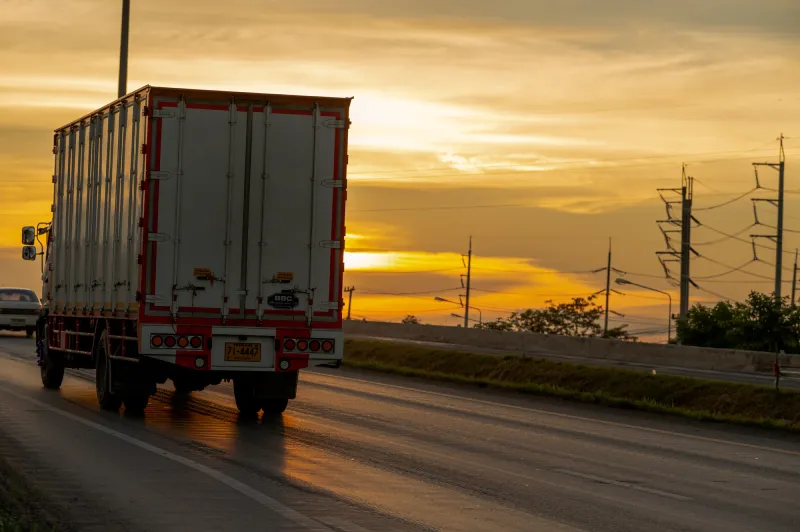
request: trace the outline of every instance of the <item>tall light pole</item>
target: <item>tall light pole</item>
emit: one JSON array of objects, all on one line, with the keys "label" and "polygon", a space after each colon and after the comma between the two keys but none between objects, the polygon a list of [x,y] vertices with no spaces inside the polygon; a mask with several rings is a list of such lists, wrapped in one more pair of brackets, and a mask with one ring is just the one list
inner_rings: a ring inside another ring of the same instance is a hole
[{"label": "tall light pole", "polygon": [[[457,302],[437,296],[433,298],[435,301],[440,302],[448,303],[461,306],[463,309],[464,305],[463,302]],[[469,308],[479,311],[479,317],[478,321],[479,325],[482,325],[482,310],[476,307],[472,306]],[[465,316],[459,316],[457,317],[464,319],[467,326],[470,320],[475,321],[474,319],[470,318],[465,318]]]},{"label": "tall light pole", "polygon": [[634,286],[662,294],[667,296],[669,301],[668,329],[668,344],[671,339],[672,306],[672,300],[671,295],[667,292],[656,289],[622,278],[617,278],[615,282],[621,285],[630,285]]},{"label": "tall light pole", "polygon": [[127,74],[128,52],[129,33],[130,13],[130,0],[123,0],[122,5],[122,20],[121,33],[120,56],[118,94],[118,98],[122,98],[127,92]]}]

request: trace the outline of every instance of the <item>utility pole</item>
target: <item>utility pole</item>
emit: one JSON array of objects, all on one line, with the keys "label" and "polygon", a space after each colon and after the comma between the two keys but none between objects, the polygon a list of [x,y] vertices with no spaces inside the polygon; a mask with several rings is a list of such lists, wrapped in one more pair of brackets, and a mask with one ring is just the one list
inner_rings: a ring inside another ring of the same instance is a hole
[{"label": "utility pole", "polygon": [[[471,287],[471,269],[472,247],[472,236],[470,236],[469,241],[469,248],[467,256],[467,262],[466,287],[465,302],[464,327],[469,328],[470,297]],[[463,255],[462,258],[463,261]]]},{"label": "utility pole", "polygon": [[347,317],[346,318],[347,320],[351,320],[352,299],[353,293],[353,292],[357,289],[353,286],[349,287],[344,287],[344,292],[348,293]]},{"label": "utility pole", "polygon": [[793,307],[795,306],[796,296],[795,297],[796,291],[797,274],[798,258],[798,249],[796,249],[794,264],[793,271],[792,288],[791,295],[791,306]]},{"label": "utility pole", "polygon": [[681,319],[685,318],[689,309],[690,260],[691,240],[691,236],[693,185],[693,178],[686,175],[685,165],[684,163],[682,173],[682,204],[681,231],[681,266],[679,315]]},{"label": "utility pole", "polygon": [[118,99],[127,94],[127,74],[128,52],[129,33],[130,11],[130,0],[123,0],[122,5],[122,22],[121,33],[120,56],[119,74],[118,95]]},{"label": "utility pole", "polygon": [[774,199],[756,198],[752,199],[754,207],[755,223],[760,224],[757,215],[756,204],[759,202],[767,202],[777,207],[777,219],[776,234],[772,235],[754,234],[750,238],[766,238],[775,242],[776,246],[775,269],[775,279],[774,298],[780,302],[782,294],[783,244],[784,222],[784,199],[785,177],[785,163],[784,138],[782,133],[778,139],[779,143],[779,160],[778,164],[765,162],[763,163],[753,163],[755,174],[757,188],[761,188],[758,175],[758,167],[762,166],[766,166],[777,170],[779,174],[778,193],[778,198]]},{"label": "utility pole", "polygon": [[611,288],[610,290],[612,263],[612,259],[611,238],[609,238],[608,258],[606,271],[607,275],[606,283],[605,296],[605,312],[604,333],[604,337],[607,337],[608,333],[609,311],[609,303]]},{"label": "utility pole", "polygon": [[[658,189],[659,195],[665,204],[667,217],[665,220],[658,220],[659,227],[665,239],[667,250],[656,252],[667,279],[676,282],[667,263],[676,262],[680,264],[680,277],[677,283],[680,288],[679,313],[678,319],[685,318],[689,310],[690,286],[698,286],[691,280],[690,271],[690,264],[691,254],[698,254],[691,246],[691,229],[692,223],[699,223],[692,214],[693,186],[693,177],[687,176],[685,163],[682,168],[682,179],[681,188],[667,189]],[[673,233],[680,233],[680,250],[673,247],[671,235]],[[673,216],[673,207],[679,203],[681,208],[680,221]],[[664,198],[665,191],[681,195],[679,200]],[[675,227],[674,229],[664,229],[663,224],[669,224]]]}]

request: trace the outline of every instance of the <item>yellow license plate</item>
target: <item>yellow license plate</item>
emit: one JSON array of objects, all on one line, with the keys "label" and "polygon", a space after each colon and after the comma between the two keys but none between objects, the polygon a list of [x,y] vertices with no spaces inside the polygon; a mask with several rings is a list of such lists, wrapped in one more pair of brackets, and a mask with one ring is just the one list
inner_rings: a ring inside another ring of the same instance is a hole
[{"label": "yellow license plate", "polygon": [[225,343],[225,361],[250,362],[261,362],[261,344],[255,343]]}]

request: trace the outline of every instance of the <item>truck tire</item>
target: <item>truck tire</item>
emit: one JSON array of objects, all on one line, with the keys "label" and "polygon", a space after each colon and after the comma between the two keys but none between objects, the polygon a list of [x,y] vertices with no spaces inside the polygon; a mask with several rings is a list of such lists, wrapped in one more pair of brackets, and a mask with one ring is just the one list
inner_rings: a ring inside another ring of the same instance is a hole
[{"label": "truck tire", "polygon": [[263,410],[265,416],[276,416],[281,414],[285,411],[288,406],[289,398],[271,398],[267,399],[261,399],[261,406]]},{"label": "truck tire", "polygon": [[109,360],[106,347],[107,341],[107,331],[102,332],[96,351],[96,390],[98,402],[102,409],[115,412],[119,410],[122,405],[122,400],[118,397],[112,394],[110,390],[110,378],[111,380]]},{"label": "truck tire", "polygon": [[195,389],[187,379],[180,377],[172,377],[172,381],[176,394],[181,395],[187,395],[194,391]]},{"label": "truck tire", "polygon": [[62,386],[65,368],[63,361],[58,360],[54,360],[50,357],[48,345],[48,336],[47,332],[48,326],[45,325],[42,337],[42,343],[39,347],[42,351],[42,363],[40,368],[41,380],[44,388],[49,389],[58,389]]},{"label": "truck tire", "polygon": [[125,407],[126,414],[140,414],[144,412],[149,402],[150,394],[131,394],[123,397],[122,401]]},{"label": "truck tire", "polygon": [[35,328],[33,327],[29,327],[27,328],[26,329],[26,337],[28,338],[32,338],[34,334],[35,330]]},{"label": "truck tire", "polygon": [[251,378],[243,377],[238,377],[233,379],[234,395],[235,401],[238,409],[241,414],[250,416],[257,415],[261,408],[262,401],[256,397],[256,388],[255,384]]}]

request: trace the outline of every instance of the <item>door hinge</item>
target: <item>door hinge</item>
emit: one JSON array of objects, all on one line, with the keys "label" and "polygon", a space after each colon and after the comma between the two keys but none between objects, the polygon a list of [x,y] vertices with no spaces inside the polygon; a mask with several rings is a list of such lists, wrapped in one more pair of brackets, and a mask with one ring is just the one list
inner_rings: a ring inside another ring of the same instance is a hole
[{"label": "door hinge", "polygon": [[152,115],[155,118],[174,118],[175,116],[175,112],[171,110],[163,109],[155,109],[157,110],[153,110]]},{"label": "door hinge", "polygon": [[327,179],[321,181],[321,186],[329,188],[344,188],[345,184],[344,180],[334,179]]},{"label": "door hinge", "polygon": [[157,295],[146,295],[145,298],[145,302],[148,303],[159,303],[163,302],[163,298]]},{"label": "door hinge", "polygon": [[324,240],[319,242],[319,247],[323,248],[332,249],[338,249],[342,248],[342,242],[338,240]]},{"label": "door hinge", "polygon": [[150,232],[152,233],[148,233],[148,241],[155,242],[165,242],[170,240],[170,235],[163,233],[154,233]]},{"label": "door hinge", "polygon": [[315,310],[338,310],[340,307],[338,302],[328,301],[324,301],[314,305]]}]

